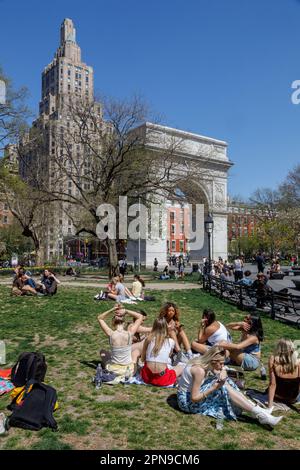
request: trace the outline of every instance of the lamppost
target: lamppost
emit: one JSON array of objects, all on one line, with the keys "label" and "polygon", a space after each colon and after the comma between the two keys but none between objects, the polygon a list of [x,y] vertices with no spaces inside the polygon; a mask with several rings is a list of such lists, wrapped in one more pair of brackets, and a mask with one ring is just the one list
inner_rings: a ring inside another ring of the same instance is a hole
[{"label": "lamppost", "polygon": [[205,232],[207,233],[208,239],[208,245],[209,271],[209,275],[211,271],[211,236],[213,231],[213,227],[214,223],[211,214],[209,213],[204,223],[205,227]]}]

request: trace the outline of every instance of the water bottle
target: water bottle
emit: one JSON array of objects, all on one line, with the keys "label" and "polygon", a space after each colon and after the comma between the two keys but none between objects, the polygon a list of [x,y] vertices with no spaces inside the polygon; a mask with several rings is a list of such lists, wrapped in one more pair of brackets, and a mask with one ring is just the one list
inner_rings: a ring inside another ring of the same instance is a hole
[{"label": "water bottle", "polygon": [[99,389],[101,387],[102,383],[102,367],[100,363],[99,363],[97,367],[96,373],[94,381],[96,389]]},{"label": "water bottle", "polygon": [[6,362],[6,349],[5,342],[1,340],[0,341],[0,364],[5,364]]},{"label": "water bottle", "polygon": [[124,378],[125,382],[128,382],[131,376],[131,373],[129,365],[126,369]]},{"label": "water bottle", "polygon": [[224,415],[222,407],[220,407],[217,414],[216,427],[217,430],[219,431],[223,430],[224,424]]},{"label": "water bottle", "polygon": [[262,364],[261,367],[260,372],[261,378],[262,380],[266,380],[267,378],[266,370],[264,366]]}]

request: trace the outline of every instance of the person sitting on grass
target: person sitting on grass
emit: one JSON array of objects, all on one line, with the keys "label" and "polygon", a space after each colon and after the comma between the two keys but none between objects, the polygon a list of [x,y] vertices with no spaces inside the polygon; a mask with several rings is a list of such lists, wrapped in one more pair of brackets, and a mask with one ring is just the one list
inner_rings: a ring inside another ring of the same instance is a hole
[{"label": "person sitting on grass", "polygon": [[269,361],[269,377],[268,400],[268,405],[271,409],[274,400],[277,401],[282,402],[288,405],[300,402],[300,363],[295,345],[290,339],[281,338],[276,345],[273,355],[270,356]]},{"label": "person sitting on grass", "polygon": [[[191,346],[188,338],[184,330],[182,325],[179,320],[180,313],[179,309],[176,304],[171,302],[167,302],[167,303],[163,305],[160,311],[159,316],[161,318],[165,318],[167,322],[169,331],[174,331],[176,335],[177,339],[177,343],[175,346],[175,352],[180,353],[178,357],[179,361],[182,359],[190,359],[194,356],[191,350]],[[181,344],[182,344],[186,352],[185,354],[181,352]]]},{"label": "person sitting on grass", "polygon": [[191,346],[193,352],[203,354],[208,351],[208,349],[216,344],[221,341],[227,341],[231,342],[231,337],[225,326],[220,322],[216,320],[216,316],[214,311],[210,309],[204,309],[203,313],[200,327],[198,335],[198,340],[192,342]]},{"label": "person sitting on grass", "polygon": [[175,331],[169,329],[166,319],[163,317],[159,317],[154,321],[151,332],[144,343],[141,359],[144,365],[140,373],[142,378],[145,383],[157,386],[170,386],[175,384],[177,379],[182,372],[183,366],[178,365],[172,368],[171,369],[170,363],[171,361],[170,356],[176,344],[179,348]]},{"label": "person sitting on grass", "polygon": [[227,328],[236,331],[241,331],[241,339],[239,343],[233,343],[226,341],[219,341],[217,345],[229,351],[230,357],[230,363],[234,365],[240,366],[247,371],[254,371],[260,366],[261,350],[261,343],[264,339],[264,335],[262,323],[260,317],[249,314],[247,314],[242,322],[233,322],[226,325]]},{"label": "person sitting on grass", "polygon": [[166,265],[162,273],[159,278],[162,280],[166,280],[171,278],[170,277],[169,267],[170,266]]},{"label": "person sitting on grass", "polygon": [[116,300],[118,302],[122,302],[122,301],[127,299],[126,290],[125,286],[122,281],[123,277],[121,277],[121,281],[119,276],[115,276],[112,281],[114,286],[115,292],[108,292],[107,297],[110,299]]},{"label": "person sitting on grass", "polygon": [[225,356],[225,350],[218,346],[214,346],[202,356],[193,359],[189,361],[182,374],[178,384],[177,402],[180,409],[186,413],[207,415],[216,419],[221,409],[225,419],[232,420],[237,420],[236,414],[241,411],[245,411],[250,413],[262,424],[266,424],[273,427],[278,424],[282,417],[275,417],[271,415],[271,412],[256,405],[246,398],[240,391],[237,386],[228,376],[224,368]]},{"label": "person sitting on grass", "polygon": [[145,283],[143,279],[137,274],[134,275],[134,280],[132,285],[132,289],[130,293],[130,297],[135,299],[142,300],[143,300],[144,296],[143,290],[145,286]]},{"label": "person sitting on grass", "polygon": [[21,269],[14,279],[13,282],[11,294],[14,295],[18,296],[27,295],[37,295],[37,290],[28,283],[28,276]]},{"label": "person sitting on grass", "polygon": [[[123,377],[124,377],[128,367],[132,376],[135,371],[135,367],[137,360],[141,353],[141,348],[138,347],[138,343],[132,346],[132,341],[133,337],[137,332],[143,321],[143,315],[139,313],[132,311],[123,308],[121,304],[117,304],[111,309],[97,316],[101,329],[109,339],[110,347],[110,357],[108,362],[104,365],[109,371],[114,372]],[[112,329],[108,326],[105,320],[107,316],[113,312]],[[126,328],[125,315],[127,314],[135,320],[127,326],[127,331]]]},{"label": "person sitting on grass", "polygon": [[47,269],[45,269],[42,276],[41,281],[41,292],[45,294],[46,295],[55,295],[57,291],[58,284],[60,284],[60,282],[56,277],[53,272]]}]

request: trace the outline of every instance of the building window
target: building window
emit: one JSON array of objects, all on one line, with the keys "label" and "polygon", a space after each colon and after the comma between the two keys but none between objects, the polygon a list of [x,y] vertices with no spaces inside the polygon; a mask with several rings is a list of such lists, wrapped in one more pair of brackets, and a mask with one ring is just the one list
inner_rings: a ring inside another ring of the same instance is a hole
[{"label": "building window", "polygon": [[172,251],[175,251],[176,249],[176,241],[174,240],[172,240]]},{"label": "building window", "polygon": [[4,203],[4,210],[7,211],[9,210],[8,204],[6,203]]},{"label": "building window", "polygon": [[3,223],[6,224],[8,223],[8,217],[7,216],[3,216]]},{"label": "building window", "polygon": [[175,213],[173,211],[171,212],[170,213],[170,220],[173,221],[174,221],[175,217]]},{"label": "building window", "polygon": [[174,235],[175,233],[175,224],[172,224],[171,227],[171,234]]},{"label": "building window", "polygon": [[182,240],[180,240],[180,251],[183,251],[184,247],[184,241]]}]

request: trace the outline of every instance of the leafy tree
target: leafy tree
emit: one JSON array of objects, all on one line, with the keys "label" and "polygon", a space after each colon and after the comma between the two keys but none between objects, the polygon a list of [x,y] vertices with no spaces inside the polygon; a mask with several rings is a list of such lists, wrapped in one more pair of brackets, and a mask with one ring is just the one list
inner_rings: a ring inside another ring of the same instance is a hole
[{"label": "leafy tree", "polygon": [[2,156],[6,145],[12,143],[16,143],[23,134],[27,127],[26,120],[29,116],[29,112],[25,102],[27,94],[26,88],[22,88],[19,90],[14,90],[10,79],[5,74],[0,65],[0,79],[4,81],[6,85],[6,99],[5,103],[0,103],[0,157]]},{"label": "leafy tree", "polygon": [[24,237],[22,228],[18,222],[14,222],[14,223],[5,227],[0,227],[0,256],[3,258],[10,258],[14,254],[22,255],[30,252],[35,248],[32,242],[28,237]]}]

